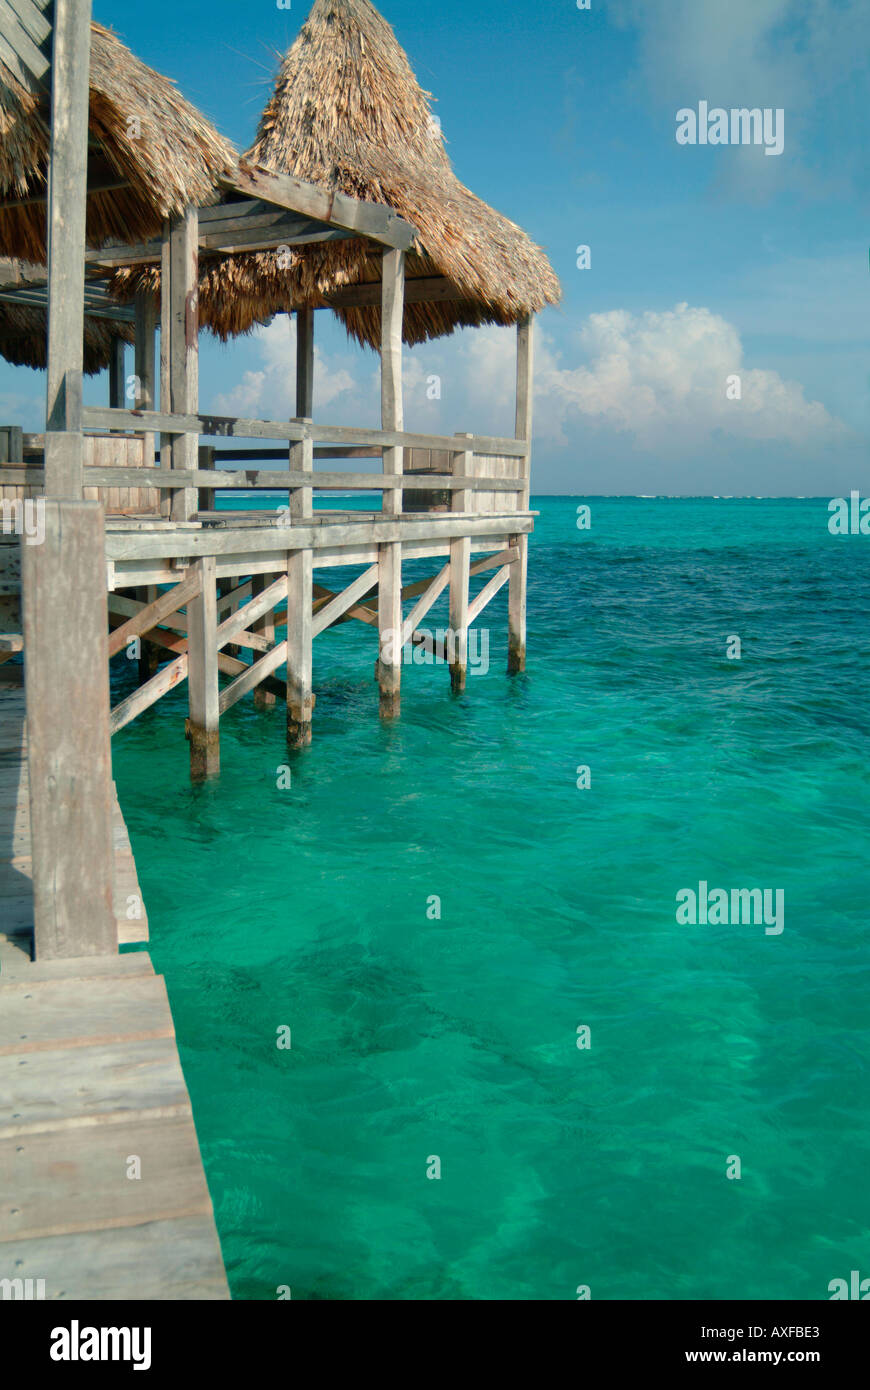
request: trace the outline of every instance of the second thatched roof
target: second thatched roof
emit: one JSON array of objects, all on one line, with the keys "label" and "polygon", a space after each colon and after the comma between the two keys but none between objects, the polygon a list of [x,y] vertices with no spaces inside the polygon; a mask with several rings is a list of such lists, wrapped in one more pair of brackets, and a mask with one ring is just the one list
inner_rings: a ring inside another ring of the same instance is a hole
[{"label": "second thatched roof", "polygon": [[[89,132],[93,156],[111,177],[105,181],[124,185],[88,195],[86,228],[88,244],[97,248],[111,239],[133,244],[159,234],[163,219],[181,212],[186,205],[216,202],[218,180],[235,169],[235,150],[180,93],[173,82],[136,58],[113,33],[95,22],[91,27],[90,98]],[[26,200],[44,198],[47,182],[49,115],[46,94],[26,87],[0,59],[0,201],[18,200],[18,206],[0,208],[0,254],[46,264],[46,213],[44,203]]]},{"label": "second thatched roof", "polygon": [[[407,261],[408,278],[446,277],[457,290],[460,298],[405,305],[404,338],[409,345],[451,333],[457,326],[508,325],[561,299],[561,286],[545,254],[518,226],[475,196],[454,174],[429,104],[391,27],[368,0],[318,0],[283,61],[273,94],[260,120],[257,137],[244,159],[251,164],[390,207],[418,229],[419,238]],[[203,262],[200,289],[200,320],[222,338],[232,337],[292,306],[321,305],[340,288],[381,279],[380,255],[370,243],[356,239],[297,247],[282,267],[273,251]],[[380,340],[380,306],[335,309],[353,337],[376,348]],[[159,270],[119,272],[114,287],[126,298],[138,287],[159,288]]]}]

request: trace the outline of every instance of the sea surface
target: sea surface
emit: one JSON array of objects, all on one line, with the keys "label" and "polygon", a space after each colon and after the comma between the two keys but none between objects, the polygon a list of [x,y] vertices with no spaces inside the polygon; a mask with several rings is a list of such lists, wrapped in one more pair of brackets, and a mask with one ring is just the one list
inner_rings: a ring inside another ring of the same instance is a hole
[{"label": "sea surface", "polygon": [[[115,769],[150,919],[152,961],[167,983],[233,1297],[349,1300],[574,1300],[587,1287],[593,1299],[827,1299],[830,1280],[870,1274],[870,808],[869,791],[870,537],[829,536],[827,500],[541,498],[530,560],[528,671],[506,677],[506,589],[479,620],[489,632],[489,667],[454,698],[443,666],[406,666],[401,722],[385,727],[378,719],[375,631],[351,622],[317,639],[315,738],[310,750],[287,753],[282,706],[259,713],[246,698],[222,722],[222,777],[206,787],[189,786],[182,688],[114,739]],[[784,926],[678,924],[675,895],[702,882],[714,887],[784,890]],[[115,699],[132,687],[132,666],[114,661]],[[591,528],[577,529],[579,504],[591,506]],[[447,626],[445,601],[429,625]],[[408,580],[436,568],[418,561]]]}]

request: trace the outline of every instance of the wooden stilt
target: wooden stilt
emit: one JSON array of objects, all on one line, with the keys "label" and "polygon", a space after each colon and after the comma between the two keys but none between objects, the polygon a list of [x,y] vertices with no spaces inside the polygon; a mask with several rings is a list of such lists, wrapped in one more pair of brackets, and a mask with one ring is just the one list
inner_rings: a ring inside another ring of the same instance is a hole
[{"label": "wooden stilt", "polygon": [[119,335],[114,335],[111,342],[109,368],[109,404],[112,409],[126,409],[125,340]]},{"label": "wooden stilt", "polygon": [[[140,685],[144,684],[157,674],[159,668],[160,650],[155,644],[143,637],[140,642],[139,671],[139,681]],[[136,597],[146,605],[150,605],[157,601],[159,593],[157,586],[153,585],[135,590]]]},{"label": "wooden stilt", "polygon": [[[402,577],[401,543],[395,542],[379,547],[378,625],[379,629],[379,656],[377,668],[381,717],[388,719],[397,718],[400,712],[401,667],[403,640]],[[382,263],[381,342],[381,417],[383,430],[400,431],[404,429],[402,368],[402,342],[405,282],[405,259],[402,250],[384,251]],[[398,475],[404,470],[404,450],[399,447],[386,447],[383,452],[383,466],[386,473]],[[383,512],[400,517],[403,509],[402,489],[395,489],[383,494]]]},{"label": "wooden stilt", "polygon": [[[508,674],[518,674],[526,669],[526,625],[528,537],[523,535],[511,541],[520,551],[519,557],[511,566],[508,603],[509,623],[508,646]],[[517,344],[516,437],[530,445],[532,434],[533,400],[534,315],[529,315],[518,323]],[[524,490],[518,500],[519,508],[528,511],[530,494],[530,452],[523,461]]]},{"label": "wooden stilt", "polygon": [[[456,693],[462,693],[466,687],[467,668],[470,567],[470,537],[459,537],[450,542],[449,643],[451,688]],[[453,454],[453,472],[465,477],[473,475],[473,454],[467,451]],[[465,490],[454,490],[452,494],[451,511],[464,513],[470,505],[470,493]]]},{"label": "wooden stilt", "polygon": [[217,611],[216,562],[214,557],[202,557],[193,567],[199,577],[200,591],[187,605],[188,649],[188,672],[190,763],[192,781],[201,781],[216,776],[220,770],[218,657],[216,636],[217,628]]},{"label": "wooden stilt", "polygon": [[300,748],[310,744],[312,735],[312,550],[291,551],[288,561],[287,641],[287,734],[289,747]]}]

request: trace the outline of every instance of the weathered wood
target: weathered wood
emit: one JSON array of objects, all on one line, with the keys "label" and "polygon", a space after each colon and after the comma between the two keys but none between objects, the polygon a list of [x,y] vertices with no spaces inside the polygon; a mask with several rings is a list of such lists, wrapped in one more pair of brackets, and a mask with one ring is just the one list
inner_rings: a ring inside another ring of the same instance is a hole
[{"label": "weathered wood", "polygon": [[[466,688],[467,668],[467,636],[469,621],[470,537],[461,535],[451,541],[450,558],[449,626],[451,634],[449,659],[451,686],[454,693],[461,693]],[[453,470],[459,474],[471,473],[474,461],[469,446],[470,435],[457,435],[457,442],[464,439],[465,451],[453,455]],[[451,509],[454,513],[465,511],[470,503],[467,490],[452,493]]]},{"label": "weathered wood", "polygon": [[190,764],[192,781],[202,781],[218,775],[220,767],[219,725],[220,705],[218,676],[217,615],[217,585],[214,557],[206,557],[197,562],[201,592],[187,604],[189,665],[188,669]]},{"label": "weathered wood", "polygon": [[[522,472],[526,488],[517,502],[524,510],[528,510],[530,497],[530,469],[533,420],[534,361],[534,316],[529,316],[519,323],[517,333],[517,379],[516,436],[528,445]],[[519,558],[511,567],[508,607],[508,674],[518,674],[525,670],[526,654],[528,537],[524,534],[517,537],[516,545],[520,552]]]},{"label": "weathered wood", "polygon": [[413,227],[383,205],[356,200],[335,190],[309,184],[285,174],[280,175],[241,160],[238,168],[225,181],[226,186],[267,202],[362,235],[388,246],[410,249],[417,233]]},{"label": "weathered wood", "polygon": [[[383,254],[382,277],[381,327],[381,430],[388,432],[401,432],[404,428],[402,371],[402,348],[405,266],[404,253],[400,251],[388,251]],[[404,469],[404,448],[386,447],[383,454],[383,471],[385,475],[401,476]],[[383,508],[386,513],[396,515],[402,513],[402,492],[398,490],[384,494]]]},{"label": "weathered wood", "polygon": [[503,585],[509,581],[512,569],[512,565],[505,565],[498,572],[469,604],[467,618],[467,622],[469,626],[473,623]]},{"label": "weathered wood", "polygon": [[111,408],[126,409],[125,340],[119,335],[114,335],[111,342],[109,369],[109,404]]},{"label": "weathered wood", "polygon": [[[452,302],[467,299],[469,295],[445,277],[419,277],[406,279],[405,303]],[[331,308],[371,307],[381,303],[381,287],[378,281],[347,286],[330,293],[326,299]]]},{"label": "weathered wood", "polygon": [[401,705],[401,664],[403,640],[402,579],[402,550],[400,542],[379,546],[378,572],[379,576],[378,603],[379,654],[377,670],[379,687],[379,705],[382,718],[390,720],[399,717]]},{"label": "weathered wood", "polygon": [[83,453],[81,429],[84,310],[84,261],[89,99],[90,37],[91,0],[55,0],[53,15],[52,60],[52,107],[48,225],[48,272],[49,290],[45,462],[46,496],[81,498]]},{"label": "weathered wood", "polygon": [[223,714],[248,692],[258,687],[265,677],[270,676],[287,658],[287,644],[284,640],[251,665],[228,687],[220,693],[220,713]]},{"label": "weathered wood", "polygon": [[313,419],[314,370],[314,312],[309,306],[295,310],[296,328],[296,418],[309,420]]},{"label": "weathered wood", "polygon": [[[454,491],[489,490],[511,494],[521,492],[525,484],[518,479],[439,474],[420,476],[401,474],[318,472],[311,475],[309,470],[249,470],[219,471],[203,465],[202,460],[214,452],[209,446],[201,446],[199,451],[200,465],[196,470],[137,469],[136,481],[143,480],[150,487],[177,489],[194,485],[200,489],[199,512],[213,510],[213,500],[202,501],[202,490],[257,490],[272,491],[312,486],[316,489],[330,491],[385,491],[407,489],[424,492],[436,487]],[[131,475],[120,468],[90,464],[85,467],[84,476],[86,485],[112,486],[129,482]],[[9,469],[9,480],[17,482],[20,471]],[[42,481],[42,474],[27,469],[33,481]],[[0,484],[4,481],[8,470],[0,467]],[[302,451],[310,441],[292,447]]]},{"label": "weathered wood", "polygon": [[[182,215],[171,223],[169,248],[170,350],[169,376],[171,412],[193,416],[198,410],[198,297],[199,269],[197,240],[198,224],[196,207],[188,207]],[[198,459],[198,438],[186,432],[172,440],[171,463],[174,469],[195,470]],[[197,490],[190,488],[173,494],[171,515],[174,520],[188,520],[195,514],[198,502]]]},{"label": "weathered wood", "polygon": [[[153,297],[147,292],[138,292],[135,301],[134,356],[134,371],[137,389],[134,403],[137,410],[154,411],[156,401],[155,351],[156,311]],[[143,467],[152,467],[155,455],[155,437],[153,432],[147,432],[144,436]]]},{"label": "weathered wood", "polygon": [[30,745],[30,795],[34,866],[34,906],[36,955],[48,957],[112,953],[117,947],[112,897],[111,778],[106,596],[103,560],[103,512],[94,502],[59,502],[48,498],[45,504],[45,539],[40,546],[23,545],[24,635],[27,654],[27,716]]},{"label": "weathered wood", "polygon": [[168,619],[182,607],[199,594],[201,580],[199,571],[195,570],[184,578],[178,585],[160,595],[154,602],[142,608],[124,624],[113,632],[109,639],[108,650],[110,658],[121,651],[131,639],[146,633]]},{"label": "weathered wood", "polygon": [[[164,667],[150,680],[133,692],[112,709],[110,718],[111,734],[115,734],[186,678],[188,674],[188,656],[186,652],[175,661]],[[157,636],[153,631],[150,635],[153,639]]]},{"label": "weathered wood", "polygon": [[[249,631],[264,643],[262,650],[267,651],[275,645],[276,614],[271,607],[249,625]],[[258,681],[253,691],[253,701],[255,708],[262,710],[273,708],[277,700],[275,695],[264,682]],[[254,603],[271,587],[266,576],[257,575],[252,577],[250,584],[251,596]],[[286,596],[286,574],[280,577],[283,581]]]},{"label": "weathered wood", "polygon": [[34,40],[29,29],[22,22],[8,2],[0,6],[0,34],[4,42],[4,50],[10,50],[17,62],[12,64],[12,69],[28,91],[40,88],[48,71],[49,63],[38,42]]},{"label": "weathered wood", "polygon": [[333,624],[363,595],[370,591],[373,585],[377,585],[378,575],[378,565],[372,565],[359,576],[343,591],[335,596],[324,605],[313,619],[312,626],[312,636],[315,637]]},{"label": "weathered wood", "polygon": [[[403,623],[403,643],[409,641],[417,625],[429,611],[450,581],[451,573],[451,566],[448,562],[431,581],[423,581],[427,585],[419,600]],[[407,596],[410,585],[403,592],[403,596]]]},{"label": "weathered wood", "polygon": [[[451,451],[455,449],[455,437],[319,424],[315,422],[268,421],[237,417],[137,411],[116,412],[104,407],[83,407],[82,416],[86,428],[97,429],[153,430],[173,434],[192,433],[217,438],[224,437],[255,438],[295,441],[305,439],[341,445],[426,448]],[[471,448],[475,454],[525,458],[529,447],[526,442],[499,437],[473,435]]]},{"label": "weathered wood", "polygon": [[307,549],[293,552],[287,560],[288,591],[286,652],[287,670],[287,734],[289,747],[302,748],[311,743],[313,706],[312,689],[312,552]]},{"label": "weathered wood", "polygon": [[218,651],[236,636],[252,626],[255,621],[287,597],[288,587],[287,576],[283,575],[278,577],[270,586],[261,589],[249,602],[228,617],[217,627],[216,643]]}]

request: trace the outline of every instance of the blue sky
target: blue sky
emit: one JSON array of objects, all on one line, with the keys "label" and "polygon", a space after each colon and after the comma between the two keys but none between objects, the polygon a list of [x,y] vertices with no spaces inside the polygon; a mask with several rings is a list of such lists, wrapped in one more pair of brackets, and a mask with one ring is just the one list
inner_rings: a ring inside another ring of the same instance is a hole
[{"label": "blue sky", "polygon": [[[474,191],[525,227],[547,251],[563,283],[564,302],[540,316],[534,474],[535,490],[555,492],[838,494],[867,484],[870,174],[863,146],[870,56],[870,6],[862,0],[593,0],[587,12],[571,0],[441,0],[440,5],[384,0],[379,9],[392,24],[424,88],[432,92],[456,172]],[[305,0],[284,9],[266,0],[140,6],[95,0],[95,17],[112,26],[140,57],[166,73],[242,149],[250,143],[278,61],[308,14]],[[511,332],[462,333],[409,353],[405,420],[410,428],[512,432]],[[293,334],[282,317],[257,335],[224,348],[203,337],[201,408],[247,414],[290,415]],[[326,423],[376,423],[375,358],[348,343],[342,329],[319,314],[315,416]],[[712,105],[784,109],[786,149],[776,158],[756,148],[677,145],[676,111]],[[35,429],[42,424],[44,376],[1,365],[0,412]],[[85,387],[89,401],[106,400],[107,382],[99,377]],[[741,376],[741,400],[726,400],[726,379]],[[577,269],[576,247],[591,247],[591,270]],[[441,401],[427,400],[430,375],[441,376]]]}]

